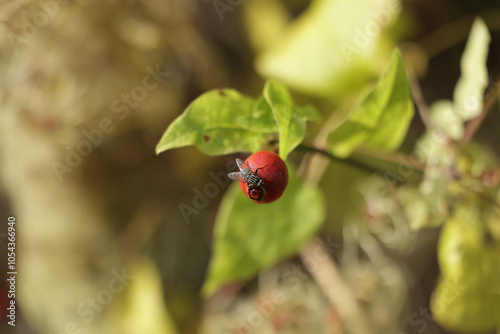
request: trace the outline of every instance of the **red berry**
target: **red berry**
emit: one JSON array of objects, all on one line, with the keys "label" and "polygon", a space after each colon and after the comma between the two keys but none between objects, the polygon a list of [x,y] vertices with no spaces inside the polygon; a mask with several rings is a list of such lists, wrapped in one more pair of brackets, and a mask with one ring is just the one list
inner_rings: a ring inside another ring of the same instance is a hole
[{"label": "red berry", "polygon": [[288,181],[288,171],[285,162],[275,153],[263,150],[250,155],[244,162],[239,159],[236,159],[240,172],[229,173],[229,178],[240,182],[240,187],[247,197],[258,203],[270,203],[280,198],[286,188]]}]

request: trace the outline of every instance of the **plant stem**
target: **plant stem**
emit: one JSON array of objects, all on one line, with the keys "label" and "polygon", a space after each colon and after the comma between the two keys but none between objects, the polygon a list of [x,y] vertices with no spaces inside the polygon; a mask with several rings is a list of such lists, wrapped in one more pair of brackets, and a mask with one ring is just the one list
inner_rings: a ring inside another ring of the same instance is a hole
[{"label": "plant stem", "polygon": [[432,123],[430,119],[430,112],[429,107],[425,100],[418,80],[413,70],[408,68],[408,78],[414,103],[415,103],[418,112],[425,126],[428,130],[432,128]]},{"label": "plant stem", "polygon": [[[306,151],[317,153],[322,155],[328,158],[333,161],[344,163],[348,164],[362,170],[372,173],[376,173],[382,176],[391,178],[400,183],[404,183],[409,180],[405,177],[404,177],[397,173],[391,172],[387,170],[380,167],[368,164],[355,158],[355,155],[348,157],[344,159],[337,157],[331,153],[325,150],[315,147],[307,146],[301,144],[296,148]],[[381,160],[387,163],[393,164],[403,165],[407,168],[418,171],[421,175],[422,171],[420,166],[412,166],[380,157],[370,156],[370,158],[376,158]],[[358,157],[361,154],[357,154]]]},{"label": "plant stem", "polygon": [[[343,278],[341,271],[325,249],[318,238],[313,238],[302,248],[299,254],[304,264],[308,269],[318,285],[321,287],[326,296],[342,317],[350,333],[371,333],[368,317],[365,312],[358,302],[354,294]],[[321,265],[316,265],[312,266],[309,264],[319,261],[313,259],[321,259]]]},{"label": "plant stem", "polygon": [[438,54],[450,48],[467,39],[470,32],[470,28],[476,18],[479,17],[483,18],[490,31],[495,31],[500,29],[500,10],[498,9],[493,10],[490,9],[475,13],[469,15],[450,22],[444,25],[420,39],[417,43],[424,49],[429,58],[435,57]]},{"label": "plant stem", "polygon": [[466,126],[464,131],[464,135],[461,141],[461,144],[464,145],[468,143],[480,126],[486,117],[489,111],[497,100],[500,92],[498,81],[500,78],[497,78],[488,92],[484,100],[483,109],[481,113],[475,118],[470,121]]}]

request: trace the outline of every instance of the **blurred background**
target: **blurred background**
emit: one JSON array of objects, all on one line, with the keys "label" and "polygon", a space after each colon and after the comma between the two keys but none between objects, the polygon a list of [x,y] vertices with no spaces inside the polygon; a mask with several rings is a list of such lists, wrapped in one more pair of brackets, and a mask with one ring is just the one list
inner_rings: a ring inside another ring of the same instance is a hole
[{"label": "blurred background", "polygon": [[[428,103],[451,96],[460,72],[460,59],[473,19],[480,14],[492,34],[488,64],[491,87],[498,85],[499,60],[500,1],[402,1],[387,23],[379,23],[384,34],[359,63],[348,63],[338,46],[303,51],[311,53],[289,66],[312,74],[317,59],[344,59],[323,69],[330,75],[330,85],[301,85],[301,80],[281,74],[269,59],[300,25],[315,20],[314,8],[330,1],[284,0],[211,1],[207,0],[81,0],[0,0],[0,208],[2,224],[0,231],[0,333],[350,333],[297,256],[263,271],[246,285],[229,286],[208,301],[199,296],[209,262],[213,224],[225,187],[216,196],[196,207],[196,193],[212,180],[210,173],[228,172],[226,165],[241,155],[207,157],[193,147],[172,150],[156,156],[153,149],[168,125],[195,97],[212,88],[231,87],[253,97],[259,96],[266,77],[277,77],[290,86],[300,103],[313,103],[326,119],[334,110],[346,111],[381,73],[394,46],[399,46]],[[328,216],[318,236],[337,262],[354,296],[362,302],[374,324],[373,333],[448,333],[432,319],[428,305],[439,273],[436,257],[437,228],[414,232],[395,211],[388,215],[381,191],[390,191],[369,174],[342,163],[331,163],[318,181],[328,197]],[[7,217],[15,216],[17,237],[16,327],[7,325]],[[331,0],[337,16],[356,21],[364,7],[384,9],[386,2]],[[496,123],[500,122],[496,105],[476,138],[498,155]],[[410,152],[424,129],[423,121],[416,115],[402,150]],[[266,309],[270,291],[277,289],[286,295],[286,303]],[[181,203],[197,208],[187,219],[178,208]],[[361,53],[363,36],[345,42]],[[298,166],[305,152],[294,152],[288,163]],[[309,143],[319,131],[319,125],[310,125]],[[331,28],[313,25],[317,35]]]}]

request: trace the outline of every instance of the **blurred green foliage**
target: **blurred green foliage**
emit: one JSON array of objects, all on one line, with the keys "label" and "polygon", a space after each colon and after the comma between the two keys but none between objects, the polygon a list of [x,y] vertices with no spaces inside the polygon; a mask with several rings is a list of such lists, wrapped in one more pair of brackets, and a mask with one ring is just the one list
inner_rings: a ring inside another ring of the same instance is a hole
[{"label": "blurred green foliage", "polygon": [[[294,104],[286,84],[297,90],[324,98],[349,94],[354,90],[361,92],[360,83],[370,84],[367,80],[387,51],[383,34],[369,37],[358,28],[374,10],[369,6],[357,6],[357,15],[334,20],[341,12],[339,6],[355,6],[360,4],[326,0],[315,1],[301,17],[286,28],[284,21],[275,25],[271,33],[281,37],[271,44],[272,36],[254,42],[262,47],[256,62],[257,70],[265,76],[278,78],[284,82],[267,81],[263,93],[264,99],[252,100],[233,90],[223,90],[208,92],[197,99],[168,128],[157,147],[157,153],[176,147],[194,145],[207,154],[214,155],[245,151],[253,152],[273,142],[271,134],[278,133],[280,155],[284,160],[306,137],[305,120],[321,121],[319,115],[311,107],[301,108]],[[410,227],[416,229],[439,225],[446,221],[439,243],[439,258],[443,279],[436,289],[432,306],[437,320],[446,327],[471,331],[489,330],[500,323],[494,310],[497,302],[498,264],[500,252],[485,220],[496,220],[479,213],[486,207],[482,201],[465,201],[471,191],[466,173],[455,180],[454,173],[459,173],[457,158],[461,153],[461,149],[448,143],[462,141],[465,135],[463,123],[476,117],[483,111],[482,96],[487,85],[486,58],[490,37],[484,22],[479,19],[474,22],[461,63],[462,74],[455,89],[454,101],[440,101],[432,105],[424,120],[429,128],[418,144],[429,143],[427,150],[415,166],[399,162],[400,166],[426,172],[418,184],[406,184],[379,197],[387,196],[387,204],[379,213],[397,214],[394,205],[400,205]],[[301,245],[315,233],[325,218],[325,201],[321,190],[300,180],[293,171],[285,196],[274,204],[259,206],[248,200],[235,184],[226,194],[217,214],[212,258],[202,294],[209,296],[227,283],[250,279],[258,272],[299,251]],[[361,148],[365,150],[393,151],[399,147],[405,138],[414,115],[410,86],[403,56],[399,50],[394,50],[389,65],[376,84],[340,124],[322,128],[328,149],[339,158],[346,158]],[[400,8],[393,3],[381,1],[390,9],[378,12],[380,21],[367,21],[366,30],[378,23],[378,31],[391,23]],[[283,9],[275,3],[256,2],[251,9],[270,7],[277,14]],[[352,29],[356,32],[353,40],[363,45],[364,51],[343,41]],[[491,196],[474,186],[475,196],[485,197]],[[251,14],[249,23],[255,30],[260,28]],[[448,299],[449,289],[455,289],[457,296]],[[381,182],[378,192],[389,185],[386,180]],[[394,229],[400,224],[401,217],[391,223]],[[381,241],[394,245],[390,239],[382,237]],[[491,198],[491,203],[497,203],[496,195]],[[245,134],[235,136],[234,129]],[[482,298],[487,301],[483,306],[479,302]],[[331,46],[341,46],[336,50],[330,50]],[[454,209],[448,204],[454,199]],[[336,82],[344,83],[341,89]],[[313,151],[324,149],[316,146]]]},{"label": "blurred green foliage", "polygon": [[[386,0],[368,1],[364,0],[342,1],[315,0],[299,18],[293,21],[283,29],[277,31],[278,39],[258,54],[256,61],[256,69],[263,76],[277,79],[294,89],[308,94],[325,98],[341,98],[356,91],[383,68],[385,59],[390,55],[394,42],[392,35],[388,32],[401,10],[400,1]],[[262,12],[272,5],[260,2]],[[264,34],[266,39],[271,38]]]}]

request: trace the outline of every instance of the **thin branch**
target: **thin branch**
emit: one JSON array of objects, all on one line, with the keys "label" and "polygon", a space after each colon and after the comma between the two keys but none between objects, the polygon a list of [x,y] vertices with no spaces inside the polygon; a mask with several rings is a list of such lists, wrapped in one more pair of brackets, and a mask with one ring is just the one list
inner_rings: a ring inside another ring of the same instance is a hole
[{"label": "thin branch", "polygon": [[500,93],[500,85],[497,83],[500,78],[497,78],[497,81],[495,81],[485,98],[482,111],[478,116],[470,121],[466,126],[464,131],[464,135],[460,143],[463,145],[467,144],[477,131],[496,101],[497,101]]},{"label": "thin branch", "polygon": [[344,159],[337,157],[331,153],[327,151],[318,148],[305,145],[301,144],[297,148],[301,150],[320,154],[328,158],[333,161],[344,163],[346,163],[359,169],[369,172],[373,172],[378,173],[383,172],[382,170],[377,168],[349,158],[349,157]]},{"label": "thin branch", "polygon": [[[400,183],[404,183],[408,181],[407,178],[401,176],[395,173],[391,173],[385,169],[364,162],[355,158],[355,156],[362,156],[366,157],[379,159],[385,163],[389,163],[393,165],[401,166],[401,165],[412,170],[416,170],[421,176],[423,168],[419,165],[409,165],[401,161],[397,161],[386,156],[379,156],[362,153],[354,154],[353,156],[345,158],[340,158],[325,150],[314,147],[303,145],[301,144],[296,148],[306,151],[317,153],[322,155],[328,158],[333,161],[348,164],[362,170],[372,173],[376,173],[382,176],[386,177],[390,177]],[[405,160],[409,162],[409,160],[405,155]]]},{"label": "thin branch", "polygon": [[424,99],[420,85],[413,70],[408,70],[408,75],[411,92],[413,96],[413,100],[417,108],[417,110],[423,122],[427,129],[432,129],[432,123],[430,119],[430,113],[428,105]]},{"label": "thin branch", "polygon": [[469,15],[448,23],[444,25],[420,39],[417,43],[419,45],[424,49],[429,58],[431,58],[467,39],[470,32],[470,28],[475,19],[479,16],[485,21],[490,31],[500,30],[500,10],[496,9],[483,11]]},{"label": "thin branch", "polygon": [[318,239],[312,239],[300,250],[300,256],[302,261],[317,283],[321,287],[326,296],[335,307],[345,322],[351,333],[369,333],[371,332],[366,315],[350,288],[343,278],[341,273],[336,264],[331,258]]}]

